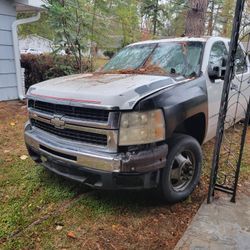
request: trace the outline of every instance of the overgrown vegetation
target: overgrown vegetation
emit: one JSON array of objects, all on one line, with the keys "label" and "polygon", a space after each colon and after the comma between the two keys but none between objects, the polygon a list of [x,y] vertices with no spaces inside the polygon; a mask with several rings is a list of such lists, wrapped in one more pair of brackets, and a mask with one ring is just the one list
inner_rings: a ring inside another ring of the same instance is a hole
[{"label": "overgrown vegetation", "polygon": [[[32,85],[39,82],[58,77],[78,73],[79,71],[79,65],[75,63],[75,60],[70,56],[62,56],[50,54],[39,55],[23,54],[21,57],[21,65],[25,70],[25,88],[26,90]],[[82,59],[81,67],[85,71],[89,71],[89,64]]]}]

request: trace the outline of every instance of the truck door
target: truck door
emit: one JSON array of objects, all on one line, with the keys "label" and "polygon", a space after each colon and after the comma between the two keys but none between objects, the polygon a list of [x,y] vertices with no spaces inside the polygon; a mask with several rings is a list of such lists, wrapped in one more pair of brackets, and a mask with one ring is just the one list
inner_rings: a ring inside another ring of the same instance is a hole
[{"label": "truck door", "polygon": [[[206,139],[206,141],[214,137],[216,133],[218,118],[220,107],[223,84],[224,80],[220,79],[212,79],[207,75],[207,82],[208,104],[208,116],[209,114],[208,129]],[[208,63],[208,67],[213,67],[218,66],[219,68],[223,68],[223,58],[228,58],[228,50],[224,42],[225,41],[215,41],[212,45],[209,54]],[[236,101],[236,96],[232,96],[232,91],[230,91],[229,98],[229,109],[227,115],[227,121],[230,122],[235,112],[235,105],[232,104]]]},{"label": "truck door", "polygon": [[235,76],[232,82],[231,88],[233,93],[231,95],[235,95],[234,100],[237,104],[235,110],[235,114],[236,122],[240,121],[240,120],[245,118],[245,116],[249,99],[250,93],[250,69],[248,66],[248,59],[245,55],[243,51],[241,46],[239,44],[237,51],[236,50],[235,67]]}]

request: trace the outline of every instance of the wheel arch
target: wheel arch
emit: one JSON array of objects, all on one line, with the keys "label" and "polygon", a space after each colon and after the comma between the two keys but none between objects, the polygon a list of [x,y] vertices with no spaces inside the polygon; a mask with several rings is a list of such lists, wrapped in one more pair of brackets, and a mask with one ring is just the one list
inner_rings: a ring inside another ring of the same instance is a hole
[{"label": "wheel arch", "polygon": [[206,117],[205,113],[201,112],[189,117],[176,126],[176,127],[173,132],[174,133],[180,133],[192,136],[193,137],[201,144],[202,144],[205,138],[206,134]]}]

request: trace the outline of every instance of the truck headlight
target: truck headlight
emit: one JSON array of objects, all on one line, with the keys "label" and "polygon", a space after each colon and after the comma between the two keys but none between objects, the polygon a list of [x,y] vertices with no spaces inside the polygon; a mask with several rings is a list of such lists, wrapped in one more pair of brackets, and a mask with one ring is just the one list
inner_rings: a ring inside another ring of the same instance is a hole
[{"label": "truck headlight", "polygon": [[142,112],[130,112],[122,113],[120,124],[119,139],[119,145],[123,146],[128,145],[146,144],[154,142],[161,141],[165,139],[165,123],[163,115],[162,110],[159,109],[157,110]]}]

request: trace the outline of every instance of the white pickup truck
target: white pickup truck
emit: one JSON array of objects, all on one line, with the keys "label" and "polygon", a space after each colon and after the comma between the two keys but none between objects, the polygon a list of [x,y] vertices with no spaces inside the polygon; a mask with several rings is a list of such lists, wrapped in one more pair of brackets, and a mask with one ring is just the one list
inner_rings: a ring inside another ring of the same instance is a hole
[{"label": "white pickup truck", "polygon": [[[25,141],[30,155],[34,161],[54,172],[65,177],[78,181],[94,188],[111,189],[131,189],[158,188],[166,202],[177,202],[186,198],[194,189],[199,181],[202,164],[202,156],[201,145],[215,136],[226,64],[229,46],[229,40],[221,37],[185,38],[180,38],[138,42],[127,46],[118,53],[98,72],[91,74],[82,74],[63,77],[47,81],[31,86],[27,94],[28,102],[29,120],[25,128]],[[250,73],[248,58],[245,58],[241,45],[237,51],[237,56],[235,74],[244,78],[241,90],[247,98],[250,94],[248,86]],[[236,100],[240,85],[236,76],[231,84],[228,118],[233,117],[236,111]],[[246,102],[237,111],[237,121],[242,119]]]}]

